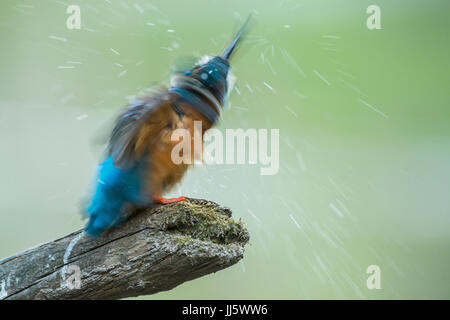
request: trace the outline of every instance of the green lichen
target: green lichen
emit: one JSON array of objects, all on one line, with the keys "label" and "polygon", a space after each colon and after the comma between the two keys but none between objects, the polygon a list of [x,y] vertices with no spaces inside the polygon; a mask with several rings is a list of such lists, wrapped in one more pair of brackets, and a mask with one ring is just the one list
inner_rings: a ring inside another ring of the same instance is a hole
[{"label": "green lichen", "polygon": [[[222,207],[213,202],[195,199],[187,199],[189,200],[173,204],[172,203],[169,214],[166,217],[164,222],[166,230],[180,232],[187,236],[205,241],[210,241],[225,245],[233,243],[246,244],[249,240],[249,233],[242,220],[236,221],[231,218],[231,211],[227,208]],[[189,240],[180,238],[181,243]]]},{"label": "green lichen", "polygon": [[180,235],[176,237],[175,236],[174,241],[181,246],[186,246],[193,243],[194,239],[191,236],[187,235]]}]

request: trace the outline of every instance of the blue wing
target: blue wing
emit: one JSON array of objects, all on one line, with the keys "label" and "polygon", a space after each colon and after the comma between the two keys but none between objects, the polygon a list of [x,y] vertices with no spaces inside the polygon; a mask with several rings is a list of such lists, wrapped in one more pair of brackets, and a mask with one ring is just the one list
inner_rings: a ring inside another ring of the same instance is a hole
[{"label": "blue wing", "polygon": [[148,153],[136,153],[136,146],[140,130],[156,111],[160,110],[168,101],[163,99],[161,95],[146,100],[139,100],[127,107],[119,117],[109,139],[106,159],[98,165],[94,186],[94,191],[90,203],[86,209],[89,219],[84,231],[93,236],[98,236],[110,227],[119,225],[124,220],[129,208],[133,206],[149,206],[153,200],[148,193],[150,182],[146,174],[151,163]]}]

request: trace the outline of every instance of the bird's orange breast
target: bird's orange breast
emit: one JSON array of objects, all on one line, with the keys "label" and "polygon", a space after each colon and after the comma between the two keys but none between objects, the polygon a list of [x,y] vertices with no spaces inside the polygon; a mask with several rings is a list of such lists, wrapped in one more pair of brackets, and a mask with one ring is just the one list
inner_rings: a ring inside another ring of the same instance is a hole
[{"label": "bird's orange breast", "polygon": [[[150,182],[150,190],[148,191],[152,197],[160,197],[167,192],[180,181],[188,168],[200,155],[195,155],[194,138],[194,131],[197,130],[194,124],[195,121],[202,121],[201,132],[196,133],[201,139],[203,145],[203,135],[205,131],[211,127],[211,123],[195,109],[188,105],[181,102],[179,104],[184,116],[180,116],[170,105],[159,114],[155,114],[149,121],[149,125],[143,125],[139,136],[143,138],[138,140],[137,147],[138,149],[140,144],[144,144],[148,141],[153,141],[148,150],[150,156],[151,162],[147,175]],[[173,134],[176,129],[184,129],[188,131],[191,138],[190,145],[190,154],[184,155],[182,149],[179,155],[182,158],[188,157],[190,161],[186,163],[183,162],[179,164],[175,163],[172,158],[172,152],[175,146],[181,142],[181,140],[173,140]],[[150,135],[154,138],[149,139]],[[158,122],[157,126],[153,125]]]}]

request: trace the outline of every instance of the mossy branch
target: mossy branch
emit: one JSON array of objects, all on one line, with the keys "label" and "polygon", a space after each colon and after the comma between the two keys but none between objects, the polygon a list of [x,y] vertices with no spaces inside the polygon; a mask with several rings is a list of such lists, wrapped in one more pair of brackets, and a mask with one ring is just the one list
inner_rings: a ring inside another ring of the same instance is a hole
[{"label": "mossy branch", "polygon": [[165,205],[161,205],[135,213],[118,228],[113,228],[98,238],[93,238],[87,235],[81,230],[2,260],[0,262],[0,299],[116,299],[151,294],[171,289],[182,283],[231,266],[243,258],[244,248],[249,239],[249,234],[242,222],[231,219],[231,211],[212,202],[198,199],[188,199],[186,201]]}]

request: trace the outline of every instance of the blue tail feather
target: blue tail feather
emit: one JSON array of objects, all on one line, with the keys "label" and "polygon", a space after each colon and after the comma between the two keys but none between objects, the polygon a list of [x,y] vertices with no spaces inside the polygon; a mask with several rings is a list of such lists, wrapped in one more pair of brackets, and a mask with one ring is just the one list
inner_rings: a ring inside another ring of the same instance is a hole
[{"label": "blue tail feather", "polygon": [[129,204],[140,205],[138,206],[148,205],[151,200],[148,196],[144,195],[146,187],[143,183],[145,180],[142,175],[146,161],[142,161],[140,164],[129,170],[123,170],[117,167],[114,163],[113,156],[109,156],[104,162],[99,165],[98,170],[97,179],[95,183],[95,191],[90,204],[87,209],[89,220],[85,228],[86,233],[93,236],[98,236],[113,225],[116,226],[125,220],[125,211]]}]

